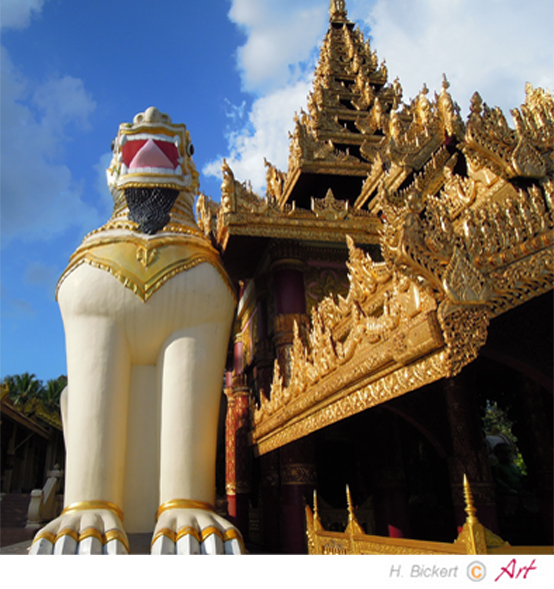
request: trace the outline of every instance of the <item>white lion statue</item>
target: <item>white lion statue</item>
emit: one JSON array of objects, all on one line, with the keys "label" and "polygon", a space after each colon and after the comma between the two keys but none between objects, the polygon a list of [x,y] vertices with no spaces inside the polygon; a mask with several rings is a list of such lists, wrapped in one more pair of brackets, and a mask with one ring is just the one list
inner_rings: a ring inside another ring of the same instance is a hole
[{"label": "white lion statue", "polygon": [[198,189],[198,174],[191,158],[193,150],[186,126],[172,123],[169,116],[152,107],[121,126],[113,145],[113,158],[107,173],[115,204],[113,214],[107,224],[87,235],[70,260],[58,286],[57,295],[66,334],[68,385],[62,397],[62,413],[67,454],[63,513],[36,534],[30,554],[124,554],[129,552],[127,533],[152,532],[152,554],[241,553],[245,550],[239,531],[215,512],[215,468],[218,416],[227,346],[236,303],[234,290],[216,251],[194,222],[193,201]]}]

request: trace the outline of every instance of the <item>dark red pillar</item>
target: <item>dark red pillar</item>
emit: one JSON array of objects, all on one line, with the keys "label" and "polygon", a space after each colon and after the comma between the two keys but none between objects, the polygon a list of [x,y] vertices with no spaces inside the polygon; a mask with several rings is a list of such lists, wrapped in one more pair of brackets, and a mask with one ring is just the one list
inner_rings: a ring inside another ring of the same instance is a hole
[{"label": "dark red pillar", "polygon": [[306,532],[305,506],[312,503],[313,494],[316,484],[316,473],[314,463],[314,448],[309,439],[305,438],[292,443],[282,448],[280,452],[281,466],[281,492],[283,516],[283,551],[288,554],[307,554]]},{"label": "dark red pillar", "polygon": [[233,381],[233,386],[225,390],[228,402],[226,421],[226,479],[227,509],[230,520],[237,526],[246,539],[248,535],[248,521],[250,486],[250,452],[248,440],[249,424],[249,414],[250,395],[249,388],[245,385],[244,378],[234,376]]},{"label": "dark red pillar", "polygon": [[[294,335],[294,327],[295,321],[300,328],[306,321],[306,300],[303,270],[304,266],[302,249],[298,244],[282,243],[273,248],[271,269],[275,306],[274,329],[273,341],[276,355],[285,387],[290,381],[290,356]],[[315,470],[313,456],[313,449],[308,439],[301,439],[280,449],[280,472],[283,540],[283,552],[291,554],[306,554],[305,502],[310,501],[315,486]]]},{"label": "dark red pillar", "polygon": [[232,373],[228,372],[226,376],[226,387],[225,392],[227,399],[226,430],[226,481],[227,511],[229,518],[240,531],[246,540],[248,533],[248,521],[250,482],[250,451],[248,443],[250,392],[246,382],[246,377],[243,373],[244,367],[244,360],[242,334],[238,333],[234,345],[233,369]]}]

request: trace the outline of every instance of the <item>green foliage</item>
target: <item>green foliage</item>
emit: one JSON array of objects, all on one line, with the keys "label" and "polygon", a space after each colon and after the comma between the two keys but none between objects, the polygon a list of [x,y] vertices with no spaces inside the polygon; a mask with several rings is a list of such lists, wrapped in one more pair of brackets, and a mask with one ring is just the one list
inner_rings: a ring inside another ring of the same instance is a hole
[{"label": "green foliage", "polygon": [[484,432],[486,436],[493,435],[498,436],[502,435],[508,440],[513,449],[514,461],[523,475],[528,474],[525,463],[517,445],[517,438],[512,431],[513,423],[508,417],[506,412],[500,407],[496,401],[487,400],[482,420]]},{"label": "green foliage", "polygon": [[44,406],[47,411],[58,412],[60,411],[60,397],[62,392],[67,385],[67,377],[63,375],[55,379],[48,380],[45,387],[43,387],[39,394],[39,398],[43,401]]},{"label": "green foliage", "polygon": [[35,375],[27,372],[22,374],[6,376],[3,383],[8,386],[8,396],[12,401],[14,406],[21,407],[31,400],[38,397],[43,387],[42,381],[38,380]]},{"label": "green foliage", "polygon": [[46,385],[33,374],[27,372],[17,375],[9,375],[4,378],[3,385],[8,389],[8,397],[13,403],[15,407],[22,408],[33,400],[41,402],[45,410],[52,413],[59,413],[60,409],[60,396],[67,383],[67,378],[63,375],[55,379],[48,380]]}]

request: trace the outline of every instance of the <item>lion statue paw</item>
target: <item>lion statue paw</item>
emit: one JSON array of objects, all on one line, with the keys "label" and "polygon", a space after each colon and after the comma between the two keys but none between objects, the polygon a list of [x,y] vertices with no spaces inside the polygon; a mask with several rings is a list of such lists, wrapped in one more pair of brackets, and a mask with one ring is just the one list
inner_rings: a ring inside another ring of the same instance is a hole
[{"label": "lion statue paw", "polygon": [[127,536],[122,527],[120,510],[116,506],[99,501],[91,502],[81,505],[69,506],[65,508],[61,515],[52,521],[36,534],[30,549],[30,555],[51,554],[110,555],[129,554],[129,546]]},{"label": "lion statue paw", "polygon": [[217,514],[212,506],[195,501],[176,500],[168,502],[160,507],[158,511],[158,518],[153,536],[151,554],[156,555],[176,554],[180,555],[203,554],[207,555],[224,554],[245,554],[244,543],[240,532],[229,522]]}]

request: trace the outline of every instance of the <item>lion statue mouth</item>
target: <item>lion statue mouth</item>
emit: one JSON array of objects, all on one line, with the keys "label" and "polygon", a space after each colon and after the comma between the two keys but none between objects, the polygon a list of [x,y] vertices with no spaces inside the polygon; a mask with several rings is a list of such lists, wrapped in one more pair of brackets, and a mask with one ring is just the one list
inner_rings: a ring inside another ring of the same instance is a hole
[{"label": "lion statue mouth", "polygon": [[146,187],[125,188],[124,194],[129,210],[128,219],[137,223],[139,231],[152,236],[170,222],[170,212],[178,196],[179,191],[171,188],[155,187],[150,188]]},{"label": "lion statue mouth", "polygon": [[108,184],[116,202],[128,188],[152,188],[161,187],[179,190],[186,190],[194,194],[198,187],[198,174],[191,159],[194,149],[188,132],[183,124],[173,124],[171,118],[154,107],[149,107],[146,111],[135,116],[132,123],[121,123],[117,136],[112,144],[113,157],[107,172]]}]

